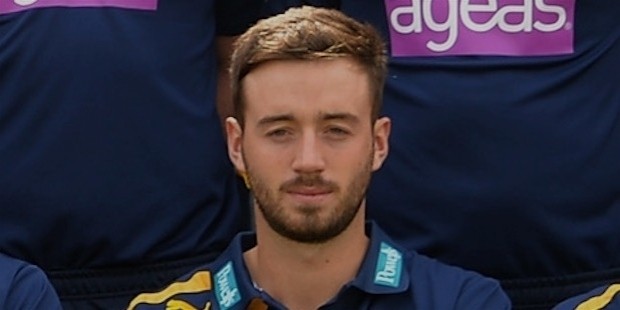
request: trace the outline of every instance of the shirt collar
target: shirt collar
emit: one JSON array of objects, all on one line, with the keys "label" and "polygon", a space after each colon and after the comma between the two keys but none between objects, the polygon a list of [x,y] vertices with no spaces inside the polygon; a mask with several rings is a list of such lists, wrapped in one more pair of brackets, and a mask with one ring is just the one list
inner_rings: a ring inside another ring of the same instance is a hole
[{"label": "shirt collar", "polygon": [[[353,286],[370,294],[396,294],[407,290],[410,285],[409,269],[407,265],[406,252],[394,242],[373,222],[366,222],[366,233],[370,241],[368,249],[359,272],[355,279],[346,286]],[[255,233],[239,233],[233,240],[230,245],[212,265],[213,274],[214,290],[220,309],[226,310],[231,309],[237,309],[246,305],[258,305],[261,310],[261,303],[256,303],[256,300],[268,300],[270,304],[278,304],[275,300],[271,299],[268,295],[255,286],[252,280],[243,260],[243,253],[256,246],[256,238]]]},{"label": "shirt collar", "polygon": [[410,284],[409,269],[406,251],[390,239],[381,229],[378,225],[371,221],[366,223],[366,233],[369,238],[370,243],[360,270],[351,285],[356,287],[365,292],[372,294],[393,294],[405,291],[409,288]]},{"label": "shirt collar", "polygon": [[263,299],[267,296],[254,286],[244,262],[243,257],[244,252],[256,246],[256,237],[254,233],[247,232],[238,234],[233,240],[229,246],[218,258],[212,265],[214,288],[214,292],[219,308],[223,310],[234,309],[266,309],[261,302],[254,301]]}]

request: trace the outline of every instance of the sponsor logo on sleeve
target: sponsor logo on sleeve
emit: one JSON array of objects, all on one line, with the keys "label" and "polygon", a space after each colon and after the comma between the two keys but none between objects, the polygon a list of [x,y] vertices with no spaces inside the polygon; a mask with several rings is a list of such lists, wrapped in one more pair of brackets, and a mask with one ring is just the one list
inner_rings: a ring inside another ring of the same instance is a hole
[{"label": "sponsor logo on sleeve", "polygon": [[241,300],[241,295],[239,291],[233,267],[232,262],[229,262],[215,274],[215,291],[217,300],[219,305],[222,310],[226,310],[231,308]]},{"label": "sponsor logo on sleeve", "polygon": [[393,287],[398,287],[400,283],[402,268],[402,255],[399,251],[387,244],[382,242],[381,245],[375,273],[374,284]]},{"label": "sponsor logo on sleeve", "polygon": [[574,23],[574,10],[575,0],[385,0],[390,34],[392,56],[483,55],[527,56],[569,54],[573,52]]},{"label": "sponsor logo on sleeve", "polygon": [[157,8],[158,0],[0,0],[0,14],[11,13],[37,8],[56,7],[113,7],[129,9],[144,10],[156,10]]}]

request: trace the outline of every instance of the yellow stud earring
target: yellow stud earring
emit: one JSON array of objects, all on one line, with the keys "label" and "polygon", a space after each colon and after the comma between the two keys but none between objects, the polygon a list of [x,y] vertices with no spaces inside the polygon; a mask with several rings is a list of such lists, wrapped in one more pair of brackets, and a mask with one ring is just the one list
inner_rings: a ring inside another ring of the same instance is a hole
[{"label": "yellow stud earring", "polygon": [[249,176],[247,172],[245,171],[238,171],[239,176],[241,176],[247,189],[251,189],[251,186],[249,180]]}]

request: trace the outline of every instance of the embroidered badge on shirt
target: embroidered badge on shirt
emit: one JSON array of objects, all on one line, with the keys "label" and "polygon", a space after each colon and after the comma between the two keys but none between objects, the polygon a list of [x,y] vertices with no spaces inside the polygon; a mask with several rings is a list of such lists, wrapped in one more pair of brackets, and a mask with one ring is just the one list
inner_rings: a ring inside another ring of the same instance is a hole
[{"label": "embroidered badge on shirt", "polygon": [[402,254],[397,250],[386,243],[382,242],[380,248],[379,256],[377,262],[374,283],[380,285],[394,287],[399,287],[400,283],[402,268]]},{"label": "embroidered badge on shirt", "polygon": [[230,309],[232,307],[241,300],[241,295],[237,285],[236,278],[233,267],[232,262],[229,262],[215,274],[215,289],[216,297],[221,309],[224,310]]}]

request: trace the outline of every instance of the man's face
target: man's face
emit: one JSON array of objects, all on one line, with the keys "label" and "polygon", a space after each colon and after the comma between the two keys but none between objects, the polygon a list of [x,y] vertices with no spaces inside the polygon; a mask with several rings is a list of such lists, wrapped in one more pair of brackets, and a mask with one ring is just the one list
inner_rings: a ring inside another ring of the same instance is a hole
[{"label": "man's face", "polygon": [[362,205],[372,171],[379,168],[387,153],[387,138],[390,126],[388,118],[382,118],[373,124],[371,120],[371,96],[367,76],[353,61],[346,59],[326,60],[293,60],[267,62],[249,73],[243,80],[244,96],[246,104],[244,130],[232,119],[228,120],[227,127],[230,157],[239,170],[247,172],[254,197],[265,220],[274,231],[291,240],[308,243],[324,242],[336,236],[348,227]]}]

